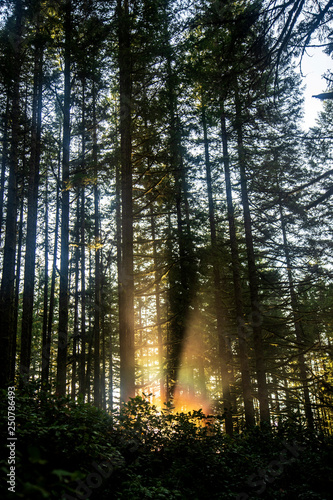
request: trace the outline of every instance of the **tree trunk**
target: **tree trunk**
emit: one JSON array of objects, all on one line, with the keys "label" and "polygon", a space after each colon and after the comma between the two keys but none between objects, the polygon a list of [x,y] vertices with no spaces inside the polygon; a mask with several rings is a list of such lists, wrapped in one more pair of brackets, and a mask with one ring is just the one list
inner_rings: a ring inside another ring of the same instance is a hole
[{"label": "tree trunk", "polygon": [[[121,226],[121,191],[120,170],[120,166],[117,162],[116,167],[115,197],[116,199],[116,232],[115,236],[116,242],[116,261],[117,265],[118,287],[117,291],[119,312],[119,331],[120,329],[120,317],[121,287],[120,279],[122,267],[122,263]],[[112,407],[114,403],[113,394],[113,370],[114,372],[113,347],[112,336],[110,336],[110,377],[112,377],[112,394],[110,394],[111,401]],[[110,390],[111,393],[111,387]]]},{"label": "tree trunk", "polygon": [[[87,362],[86,379],[85,384],[87,396],[88,403],[92,402],[91,401],[91,375],[93,363],[93,349],[92,349],[94,337],[93,336],[93,327],[92,320],[94,307],[93,304],[93,298],[92,294],[89,294],[87,303],[88,309],[88,337],[87,335],[88,343],[88,351]],[[91,239],[89,233],[88,242],[89,253],[88,266],[88,290],[92,289],[92,249],[92,244]]]},{"label": "tree trunk", "polygon": [[215,307],[217,323],[217,331],[219,347],[219,353],[221,366],[222,388],[226,430],[227,434],[232,435],[233,431],[231,392],[231,377],[232,355],[231,351],[228,346],[226,327],[226,311],[223,305],[223,300],[221,284],[221,278],[219,264],[218,249],[216,231],[214,202],[213,200],[211,171],[209,155],[209,150],[205,109],[204,103],[202,103],[202,121],[204,137],[204,144],[207,190],[208,198],[210,231],[212,254],[213,276],[214,284]]},{"label": "tree trunk", "polygon": [[192,236],[190,226],[189,209],[186,178],[182,152],[180,120],[178,116],[176,90],[176,76],[172,68],[172,61],[171,46],[167,27],[165,27],[165,43],[167,71],[167,91],[169,115],[169,131],[170,169],[173,173],[175,185],[175,198],[177,222],[177,243],[179,256],[176,271],[179,275],[170,276],[170,293],[169,297],[171,318],[170,323],[170,344],[168,352],[168,398],[173,397],[176,386],[186,332],[187,322],[191,306],[194,300],[196,286],[196,271],[194,261]]},{"label": "tree trunk", "polygon": [[238,85],[236,81],[235,93],[236,125],[238,157],[240,175],[241,191],[243,211],[246,246],[247,251],[248,271],[251,306],[251,324],[253,333],[255,360],[256,366],[258,393],[258,398],[260,406],[260,421],[270,423],[268,391],[266,377],[265,357],[262,330],[262,317],[261,308],[259,300],[259,292],[257,274],[257,270],[254,251],[252,231],[252,225],[248,195],[243,138],[241,105],[238,92]]},{"label": "tree trunk", "polygon": [[6,174],[6,170],[8,158],[7,159],[8,151],[8,138],[9,116],[10,106],[9,89],[7,89],[6,109],[5,111],[3,123],[2,146],[2,155],[1,153],[2,159],[1,167],[0,190],[0,247],[1,245],[2,230],[3,220],[3,213],[4,195],[4,191]]},{"label": "tree trunk", "polygon": [[225,176],[227,207],[229,230],[231,253],[233,277],[235,302],[239,350],[240,364],[242,380],[242,390],[244,402],[245,420],[247,427],[251,427],[255,425],[252,391],[251,376],[248,355],[248,351],[247,334],[245,325],[240,268],[240,262],[236,232],[230,173],[227,133],[223,103],[221,103],[221,129],[223,152],[223,161]]},{"label": "tree trunk", "polygon": [[79,270],[80,250],[79,246],[80,232],[80,204],[79,187],[77,194],[76,215],[75,238],[76,244],[74,254],[75,275],[74,282],[74,307],[73,330],[73,341],[72,364],[71,396],[73,400],[75,400],[76,392],[77,364],[78,345],[79,331]]},{"label": "tree trunk", "polygon": [[[34,295],[35,268],[36,246],[39,177],[40,163],[41,125],[42,115],[42,99],[43,57],[43,48],[40,44],[40,42],[36,42],[34,58],[34,80],[32,110],[31,147],[31,152],[29,164],[28,199],[26,246],[24,274],[23,306],[22,319],[21,345],[20,364],[20,372],[21,382],[26,383],[29,381],[29,373],[31,357],[31,348],[33,317]],[[39,13],[37,13],[37,37],[40,29],[39,24]]]},{"label": "tree trunk", "polygon": [[17,184],[18,162],[18,154],[20,130],[20,78],[22,58],[22,50],[21,46],[22,36],[22,20],[23,10],[22,1],[18,0],[15,5],[15,34],[13,46],[13,59],[10,64],[13,64],[13,85],[11,91],[11,120],[12,128],[9,166],[7,210],[5,240],[0,300],[0,387],[5,389],[10,381],[11,370],[14,335],[14,293],[15,271],[16,239],[17,213]]},{"label": "tree trunk", "polygon": [[155,221],[153,213],[153,208],[151,204],[150,208],[151,214],[151,229],[153,245],[153,258],[155,273],[155,297],[156,313],[157,333],[158,353],[160,376],[160,399],[161,403],[166,402],[165,381],[163,366],[163,341],[161,319],[160,289],[160,278],[157,271],[158,267],[157,252],[156,238]]},{"label": "tree trunk", "polygon": [[47,389],[48,379],[46,375],[46,369],[44,357],[44,354],[47,349],[47,334],[48,312],[48,298],[49,276],[48,272],[49,262],[49,226],[48,195],[48,177],[46,171],[45,190],[45,224],[44,257],[45,260],[44,265],[44,284],[43,307],[43,315],[42,338],[42,370],[41,374],[42,388]]},{"label": "tree trunk", "polygon": [[[81,282],[81,345],[79,371],[79,395],[85,397],[85,384],[86,362],[86,300],[85,267],[85,188],[83,184],[81,188],[80,199],[81,203],[80,210],[80,242]],[[82,169],[85,170],[86,142],[86,102],[85,91],[86,87],[85,83],[85,79],[83,76],[82,83],[82,135],[81,139],[82,143]]]},{"label": "tree trunk", "polygon": [[64,95],[63,118],[63,150],[62,167],[61,228],[61,255],[60,276],[59,309],[58,344],[57,359],[57,391],[59,395],[66,395],[66,376],[67,354],[68,330],[68,313],[69,299],[68,280],[69,258],[69,169],[70,147],[70,131],[71,81],[70,82],[71,73],[71,0],[66,0],[65,9],[65,42]]},{"label": "tree trunk", "polygon": [[15,287],[14,312],[13,340],[11,348],[11,365],[10,380],[14,380],[15,376],[16,357],[17,345],[18,317],[19,319],[19,300],[20,290],[21,268],[21,260],[23,236],[24,203],[24,180],[22,180],[22,185],[20,188],[20,195],[21,199],[20,208],[19,212],[20,212],[18,228],[18,234],[17,253],[16,264]]},{"label": "tree trunk", "polygon": [[305,415],[309,429],[314,430],[314,422],[311,404],[309,391],[306,361],[304,355],[305,346],[304,343],[304,334],[301,320],[299,312],[299,306],[292,273],[292,267],[287,236],[286,224],[283,212],[281,197],[280,194],[279,205],[280,218],[283,240],[283,247],[286,261],[289,291],[291,302],[296,339],[298,347],[298,364],[300,372],[301,382],[303,389]]},{"label": "tree trunk", "polygon": [[97,135],[96,106],[96,93],[95,82],[93,82],[93,159],[95,179],[94,190],[94,230],[95,262],[95,280],[94,303],[94,404],[97,406],[101,406],[101,389],[100,384],[101,380],[100,369],[100,346],[101,308],[101,281],[100,258],[100,248],[101,244],[100,231],[99,198],[98,177]]},{"label": "tree trunk", "polygon": [[100,389],[101,393],[102,405],[103,410],[107,411],[106,379],[106,362],[107,344],[106,340],[109,334],[109,329],[107,328],[106,317],[107,313],[111,309],[109,305],[107,308],[107,300],[105,294],[105,280],[102,251],[101,250],[100,261],[100,297],[101,319],[102,345],[102,349],[101,356],[102,354],[101,365],[102,369],[101,373],[100,382]]},{"label": "tree trunk", "polygon": [[133,211],[132,188],[132,165],[131,156],[132,150],[131,129],[132,95],[131,72],[131,45],[129,9],[127,0],[118,0],[118,26],[119,48],[119,79],[120,101],[121,175],[122,209],[121,219],[122,233],[122,247],[121,270],[119,278],[119,324],[120,346],[120,382],[121,400],[126,401],[135,395],[135,364],[134,341],[134,287],[133,264]]},{"label": "tree trunk", "polygon": [[58,240],[60,212],[60,177],[61,163],[60,152],[59,150],[58,163],[58,174],[56,180],[57,184],[56,205],[55,223],[53,256],[52,269],[50,292],[49,310],[48,319],[47,334],[42,353],[42,370],[43,386],[48,386],[50,382],[50,360],[52,333],[54,313],[55,303],[55,291],[57,268]]}]

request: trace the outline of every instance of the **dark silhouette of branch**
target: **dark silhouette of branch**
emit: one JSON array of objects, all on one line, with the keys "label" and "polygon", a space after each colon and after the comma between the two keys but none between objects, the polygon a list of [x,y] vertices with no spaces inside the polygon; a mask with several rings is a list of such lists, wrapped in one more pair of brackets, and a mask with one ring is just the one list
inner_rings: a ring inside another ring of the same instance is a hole
[{"label": "dark silhouette of branch", "polygon": [[315,207],[323,201],[330,197],[333,193],[333,184],[325,193],[316,200],[306,206],[305,209],[308,210]]},{"label": "dark silhouette of branch", "polygon": [[323,93],[317,95],[313,95],[312,97],[317,98],[321,100],[333,99],[333,91],[329,92]]}]

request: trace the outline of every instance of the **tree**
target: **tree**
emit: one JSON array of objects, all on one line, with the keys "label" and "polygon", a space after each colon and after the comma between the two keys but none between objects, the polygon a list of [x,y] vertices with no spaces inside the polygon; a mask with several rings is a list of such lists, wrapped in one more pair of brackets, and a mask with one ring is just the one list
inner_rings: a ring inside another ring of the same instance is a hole
[{"label": "tree", "polygon": [[64,7],[64,91],[63,114],[63,131],[62,154],[62,174],[61,215],[61,259],[60,276],[59,309],[58,344],[57,361],[57,389],[60,395],[66,395],[67,346],[68,338],[68,313],[69,299],[68,280],[69,258],[69,172],[70,150],[70,136],[71,132],[70,123],[71,95],[71,65],[72,9],[72,4],[71,0],[66,0]]},{"label": "tree", "polygon": [[223,153],[223,161],[224,167],[228,217],[230,241],[232,265],[236,314],[238,334],[240,363],[242,378],[242,386],[244,402],[245,420],[248,427],[254,426],[254,413],[252,392],[251,375],[248,354],[248,337],[245,323],[242,290],[241,280],[240,261],[236,231],[235,217],[232,193],[231,179],[229,162],[228,141],[226,126],[226,121],[223,100],[221,103],[221,130]]},{"label": "tree", "polygon": [[35,17],[36,26],[34,62],[32,115],[31,126],[31,150],[29,164],[27,228],[25,261],[24,274],[24,282],[22,324],[21,341],[20,366],[20,375],[24,383],[28,382],[31,353],[31,343],[33,318],[34,296],[35,265],[36,247],[37,214],[41,143],[42,102],[43,54],[43,47],[44,43],[41,31],[40,4],[38,3],[36,7]]},{"label": "tree", "polygon": [[123,401],[127,401],[129,397],[133,397],[135,393],[134,333],[134,287],[133,264],[133,212],[132,189],[132,166],[131,155],[132,151],[131,134],[131,118],[132,112],[131,69],[131,37],[130,33],[131,21],[128,0],[118,0],[117,7],[118,34],[119,52],[118,56],[119,76],[120,121],[119,125],[121,142],[120,154],[121,158],[121,186],[122,204],[121,227],[122,231],[121,254],[121,261],[119,281],[120,286],[119,295],[119,320],[121,397]]},{"label": "tree", "polygon": [[0,381],[1,387],[6,387],[12,376],[13,372],[12,366],[16,363],[13,354],[14,345],[16,341],[14,327],[14,288],[16,245],[17,198],[18,153],[20,138],[20,81],[23,52],[22,42],[23,8],[22,0],[15,3],[14,17],[15,21],[15,26],[12,36],[11,54],[12,72],[12,81],[10,91],[11,142],[9,164],[8,192],[7,203],[6,228],[3,264],[3,270],[0,297],[0,328],[2,333],[0,346],[1,358]]},{"label": "tree", "polygon": [[235,126],[237,134],[237,145],[243,212],[247,254],[249,283],[251,306],[251,324],[253,332],[253,336],[255,355],[258,390],[258,397],[260,404],[260,417],[262,422],[269,422],[270,418],[269,413],[269,407],[264,348],[262,333],[262,314],[260,308],[259,290],[256,261],[253,243],[251,214],[248,194],[246,170],[246,164],[243,141],[242,118],[242,111],[239,97],[238,84],[235,82],[235,97],[236,121]]},{"label": "tree", "polygon": [[226,311],[223,306],[222,287],[219,265],[218,249],[215,220],[215,212],[212,191],[212,181],[210,163],[205,105],[203,101],[201,104],[202,110],[202,120],[204,140],[206,176],[208,198],[209,212],[210,234],[212,250],[213,269],[213,273],[215,293],[215,303],[217,323],[217,332],[219,343],[219,352],[221,360],[222,389],[224,402],[224,409],[226,417],[226,431],[230,436],[233,432],[232,413],[232,405],[230,389],[231,379],[232,354],[228,342],[226,331]]}]

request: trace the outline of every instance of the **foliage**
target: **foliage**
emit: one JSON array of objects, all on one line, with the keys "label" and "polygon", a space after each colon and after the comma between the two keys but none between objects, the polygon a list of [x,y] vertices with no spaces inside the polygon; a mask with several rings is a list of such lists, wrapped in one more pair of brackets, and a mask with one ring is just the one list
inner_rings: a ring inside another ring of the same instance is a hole
[{"label": "foliage", "polygon": [[[74,402],[67,398],[53,396],[27,389],[16,397],[17,449],[17,497],[29,500],[46,498],[151,499],[222,499],[243,498],[298,499],[329,498],[333,478],[332,474],[333,442],[332,437],[311,433],[293,425],[285,425],[274,431],[259,428],[229,437],[222,432],[219,418],[207,419],[202,411],[173,414],[171,404],[160,412],[144,398],[137,397],[110,415],[88,404]],[[6,398],[2,397],[2,410],[6,412]],[[1,462],[2,471],[6,470],[6,461]]]}]

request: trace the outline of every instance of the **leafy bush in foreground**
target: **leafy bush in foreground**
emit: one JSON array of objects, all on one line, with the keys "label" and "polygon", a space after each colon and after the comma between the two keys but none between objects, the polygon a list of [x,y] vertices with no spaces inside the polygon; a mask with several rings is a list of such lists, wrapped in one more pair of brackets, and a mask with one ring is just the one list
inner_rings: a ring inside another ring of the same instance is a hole
[{"label": "leafy bush in foreground", "polygon": [[[332,437],[310,434],[299,428],[281,428],[276,432],[255,428],[250,432],[238,434],[231,438],[222,433],[219,419],[207,421],[201,411],[184,414],[172,414],[170,407],[160,413],[143,398],[135,397],[118,412],[110,415],[88,404],[74,402],[69,399],[27,391],[16,396],[16,495],[5,492],[4,498],[16,497],[29,500],[48,499],[67,499],[132,500],[147,499],[160,500],[195,499],[201,500],[239,499],[330,499],[333,482],[332,472],[333,444]],[[9,471],[6,457],[0,464],[4,477]],[[6,415],[6,396],[2,400],[2,409]],[[5,419],[2,419],[2,426],[6,435]]]}]

